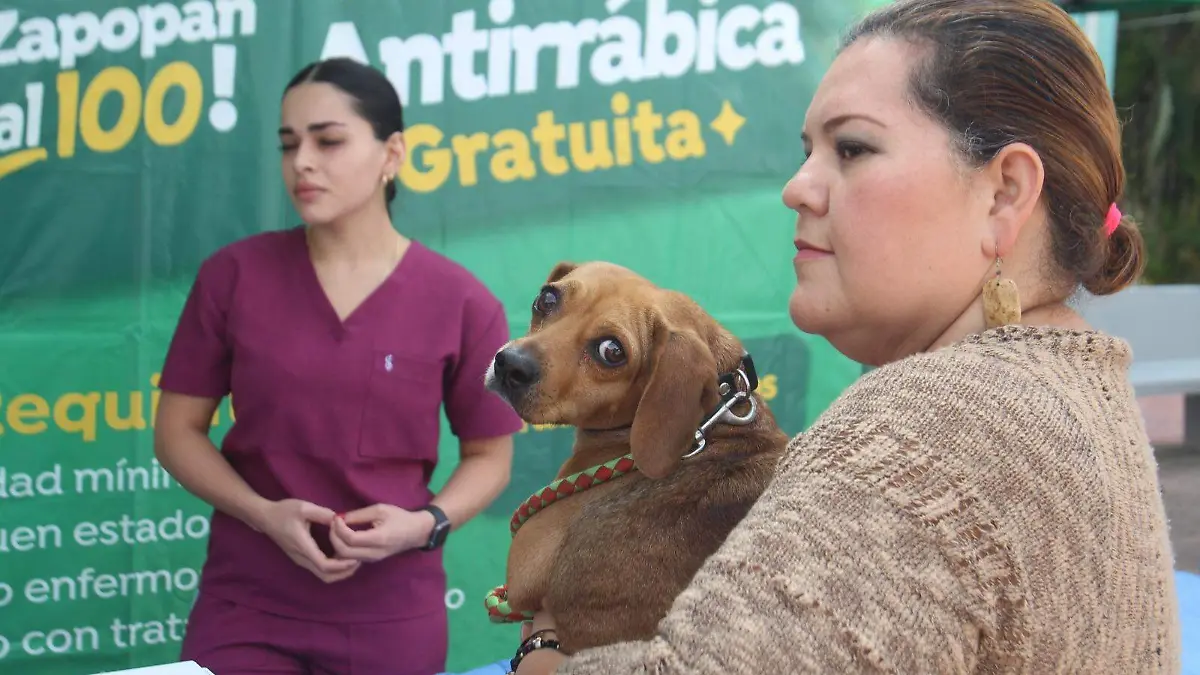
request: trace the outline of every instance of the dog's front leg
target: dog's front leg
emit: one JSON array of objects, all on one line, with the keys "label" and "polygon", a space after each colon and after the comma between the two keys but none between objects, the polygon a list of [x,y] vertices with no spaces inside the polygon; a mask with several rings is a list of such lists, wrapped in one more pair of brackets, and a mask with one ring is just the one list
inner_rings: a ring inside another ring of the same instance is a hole
[{"label": "dog's front leg", "polygon": [[518,611],[535,611],[542,608],[542,601],[549,591],[552,567],[568,528],[578,512],[582,501],[576,497],[551,505],[528,520],[518,531],[511,544],[507,567],[507,595],[509,607]]}]

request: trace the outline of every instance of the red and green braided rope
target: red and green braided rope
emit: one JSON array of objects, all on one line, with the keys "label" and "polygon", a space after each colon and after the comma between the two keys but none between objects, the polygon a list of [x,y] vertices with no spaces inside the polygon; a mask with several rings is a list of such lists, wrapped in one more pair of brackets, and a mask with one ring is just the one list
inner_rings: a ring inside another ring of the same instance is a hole
[{"label": "red and green braided rope", "polygon": [[[535,514],[555,502],[592,487],[622,476],[636,469],[631,453],[554,481],[544,488],[530,496],[514,513],[510,521],[510,532],[513,537],[523,524]],[[484,600],[490,619],[493,623],[508,623],[532,620],[532,613],[513,610],[507,603],[507,585],[501,585],[489,592]]]}]

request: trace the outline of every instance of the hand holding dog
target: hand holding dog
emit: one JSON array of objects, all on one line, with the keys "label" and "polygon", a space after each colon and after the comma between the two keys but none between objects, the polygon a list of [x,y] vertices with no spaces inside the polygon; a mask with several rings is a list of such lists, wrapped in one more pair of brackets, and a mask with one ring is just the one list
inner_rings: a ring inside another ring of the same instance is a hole
[{"label": "hand holding dog", "polygon": [[[344,514],[334,518],[330,527],[330,540],[339,558],[364,562],[374,562],[402,552],[420,547],[426,543],[435,523],[433,515],[425,511],[410,511],[391,505],[378,504]],[[354,525],[370,525],[367,529],[355,530]]]},{"label": "hand holding dog", "polygon": [[332,510],[299,499],[285,499],[268,503],[254,527],[269,537],[298,565],[310,571],[324,582],[331,583],[343,580],[353,575],[361,565],[360,561],[331,558],[324,555],[313,538],[310,529],[312,522],[328,526],[335,518]]}]

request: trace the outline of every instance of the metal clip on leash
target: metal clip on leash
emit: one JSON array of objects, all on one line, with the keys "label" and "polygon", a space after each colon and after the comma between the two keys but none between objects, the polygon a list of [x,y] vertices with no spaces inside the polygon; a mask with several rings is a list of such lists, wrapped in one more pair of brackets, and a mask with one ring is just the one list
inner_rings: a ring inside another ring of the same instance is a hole
[{"label": "metal clip on leash", "polygon": [[[752,422],[757,414],[757,401],[750,395],[753,388],[752,380],[742,368],[736,371],[737,376],[745,386],[744,390],[740,388],[730,395],[731,385],[727,382],[721,383],[719,392],[723,400],[722,405],[702,423],[695,433],[696,446],[688,453],[683,456],[684,460],[700,453],[706,446],[705,434],[714,425],[719,422],[736,426],[743,426]],[[749,400],[751,409],[743,416],[739,416],[732,411],[733,407],[743,400]]]}]

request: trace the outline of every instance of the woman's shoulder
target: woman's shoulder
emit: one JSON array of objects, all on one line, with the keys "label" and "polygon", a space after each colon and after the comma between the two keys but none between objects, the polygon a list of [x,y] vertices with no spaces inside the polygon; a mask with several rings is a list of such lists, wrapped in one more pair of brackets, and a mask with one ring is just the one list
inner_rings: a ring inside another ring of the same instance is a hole
[{"label": "woman's shoulder", "polygon": [[863,403],[869,400],[902,403],[924,403],[935,408],[944,406],[995,409],[1040,392],[1047,395],[1096,389],[1096,377],[1124,377],[1131,359],[1130,348],[1123,340],[1096,331],[1034,326],[1007,326],[971,335],[949,346],[911,356],[869,371],[843,393],[841,401]]},{"label": "woman's shoulder", "polygon": [[473,314],[482,314],[490,317],[503,310],[502,304],[496,294],[478,274],[464,263],[413,238],[407,255],[413,255],[411,273],[419,280],[424,296],[446,306],[462,306],[465,312]]},{"label": "woman's shoulder", "polygon": [[1126,377],[1130,354],[1126,342],[1097,332],[1041,327],[1011,326],[973,335],[955,344],[930,352],[914,355],[870,371],[844,391],[796,442],[808,446],[867,444],[881,438],[924,454],[1023,453],[1091,430],[1100,435],[1112,420],[1104,414],[1105,405],[1121,405],[1123,414],[1130,415],[1134,398]]},{"label": "woman's shoulder", "polygon": [[794,437],[778,469],[777,490],[798,496],[819,486],[832,490],[858,490],[875,498],[883,508],[902,510],[921,523],[941,523],[953,542],[983,523],[989,527],[1005,526],[995,537],[1035,546],[1023,531],[1031,523],[1055,523],[1063,528],[1079,525],[1074,515],[1045,506],[1072,502],[1080,513],[1106,513],[1112,494],[1106,481],[1115,476],[1131,477],[1137,467],[1125,460],[1132,444],[1146,444],[1131,389],[1121,390],[1128,347],[1117,339],[1087,331],[1016,327],[988,331],[939,350],[913,356],[871,371],[854,383],[807,429]]},{"label": "woman's shoulder", "polygon": [[282,263],[295,258],[286,255],[303,243],[303,226],[297,226],[281,229],[269,230],[246,235],[218,246],[201,261],[199,273],[202,277],[212,274],[226,276],[241,268],[266,270],[273,263]]}]

